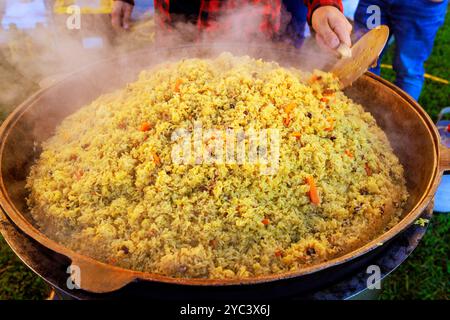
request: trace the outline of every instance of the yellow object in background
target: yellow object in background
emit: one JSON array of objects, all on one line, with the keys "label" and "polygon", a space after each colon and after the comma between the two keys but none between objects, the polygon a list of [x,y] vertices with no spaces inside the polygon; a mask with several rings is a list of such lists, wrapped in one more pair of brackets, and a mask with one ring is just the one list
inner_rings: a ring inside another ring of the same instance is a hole
[{"label": "yellow object in background", "polygon": [[67,14],[67,8],[73,5],[79,6],[82,14],[109,14],[112,12],[113,0],[56,0],[53,9],[54,13],[59,14]]},{"label": "yellow object in background", "polygon": [[[449,81],[445,79],[425,73],[424,76],[424,77],[433,81],[445,84],[449,84]],[[380,64],[381,68],[389,69],[393,69],[393,67],[392,65],[384,64]]]}]

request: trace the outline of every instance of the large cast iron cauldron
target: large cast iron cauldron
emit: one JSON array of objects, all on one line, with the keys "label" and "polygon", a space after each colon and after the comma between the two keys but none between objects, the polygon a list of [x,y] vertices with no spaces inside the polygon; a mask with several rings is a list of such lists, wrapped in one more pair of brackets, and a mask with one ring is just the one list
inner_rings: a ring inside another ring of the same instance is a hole
[{"label": "large cast iron cauldron", "polygon": [[188,297],[204,296],[211,297],[280,297],[286,292],[304,292],[321,286],[350,272],[381,251],[384,244],[403,231],[416,220],[432,199],[444,170],[450,170],[450,150],[441,145],[438,133],[426,112],[408,95],[390,83],[374,75],[367,73],[346,90],[346,94],[360,104],[375,117],[378,123],[386,132],[396,154],[405,168],[408,190],[410,195],[402,220],[392,228],[363,246],[340,257],[292,272],[237,280],[182,279],[124,269],[103,263],[72,251],[54,242],[37,229],[28,211],[25,199],[27,195],[24,185],[30,166],[39,154],[39,144],[51,136],[55,128],[64,118],[100,95],[122,86],[135,79],[139,71],[159,62],[186,57],[209,57],[223,51],[230,51],[235,54],[244,54],[276,61],[285,66],[293,66],[303,69],[310,69],[317,66],[325,67],[316,55],[313,60],[309,53],[263,47],[221,45],[210,46],[182,47],[167,49],[144,50],[89,66],[38,92],[15,110],[2,125],[0,132],[0,205],[11,221],[24,233],[59,256],[81,269],[81,288],[89,292],[102,293],[114,291],[126,286],[136,287],[147,292],[147,296]]}]

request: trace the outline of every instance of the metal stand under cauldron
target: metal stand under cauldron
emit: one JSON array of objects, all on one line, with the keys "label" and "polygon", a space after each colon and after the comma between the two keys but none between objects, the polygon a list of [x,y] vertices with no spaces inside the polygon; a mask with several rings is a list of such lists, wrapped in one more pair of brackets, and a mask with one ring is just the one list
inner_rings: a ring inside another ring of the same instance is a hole
[{"label": "metal stand under cauldron", "polygon": [[[386,247],[365,266],[348,276],[323,289],[300,296],[286,293],[289,298],[294,299],[334,300],[349,299],[376,299],[382,289],[384,279],[399,266],[400,266],[418,245],[427,230],[427,225],[413,224],[404,232],[399,235],[388,244],[382,244]],[[132,297],[145,297],[145,292],[122,289],[112,293],[102,294],[92,294],[86,291],[67,288],[67,281],[68,277],[67,268],[70,264],[69,260],[51,251],[28,237],[15,227],[2,211],[0,211],[0,231],[11,248],[24,263],[38,275],[44,279],[53,289],[50,299],[58,300],[75,299],[114,299]],[[367,288],[368,281],[373,285],[373,278],[375,274],[373,270],[379,270],[381,278],[381,290],[376,288],[372,289]],[[430,219],[432,215],[433,202],[428,207],[423,213],[421,218]],[[375,269],[370,269],[369,266],[375,266]],[[191,299],[188,295],[185,299]]]}]

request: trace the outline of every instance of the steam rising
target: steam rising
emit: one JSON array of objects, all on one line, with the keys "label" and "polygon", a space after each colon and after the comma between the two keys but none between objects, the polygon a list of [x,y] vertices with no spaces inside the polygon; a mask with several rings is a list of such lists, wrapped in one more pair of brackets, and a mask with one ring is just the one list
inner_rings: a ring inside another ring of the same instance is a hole
[{"label": "steam rising", "polygon": [[[99,94],[113,90],[136,78],[135,70],[137,65],[143,65],[125,57],[130,52],[136,50],[146,50],[148,67],[158,63],[192,57],[215,56],[226,50],[238,55],[261,56],[261,48],[264,48],[264,59],[276,61],[285,66],[294,66],[306,71],[316,69],[329,70],[336,60],[335,56],[320,50],[312,39],[307,39],[299,49],[295,49],[286,36],[280,36],[275,40],[260,32],[261,16],[261,7],[253,6],[245,6],[219,17],[218,24],[225,26],[211,33],[199,33],[197,25],[187,22],[179,22],[172,26],[171,30],[164,30],[152,19],[142,22],[136,22],[129,32],[115,33],[111,28],[108,15],[91,16],[82,14],[81,30],[67,30],[65,22],[66,16],[54,16],[54,26],[48,27],[39,24],[35,30],[27,31],[18,30],[11,26],[7,33],[9,38],[7,44],[0,44],[0,112],[9,111],[6,106],[14,106],[40,87],[47,87],[77,70],[89,67],[99,61],[117,56],[125,56],[109,66],[122,71],[114,78],[106,78],[100,73],[92,74],[92,91],[75,93],[69,98],[59,97],[58,107],[66,109],[67,113],[73,112],[77,106],[69,105],[67,101],[75,102],[81,106],[96,98]],[[391,143],[398,154],[406,154],[402,128],[397,127],[387,108],[375,115],[383,128],[388,132]],[[283,9],[280,20],[280,34],[284,34],[291,19],[290,14]],[[32,132],[37,142],[45,140],[51,134],[46,130],[36,130]],[[51,119],[42,117],[38,120],[47,121],[50,128],[55,126]],[[362,92],[360,103],[367,101],[370,96]],[[412,120],[406,119],[404,123],[412,124]],[[162,48],[171,48],[167,50],[158,50]],[[6,32],[0,29],[0,34]],[[401,159],[404,165],[408,163]],[[292,56],[297,57],[293,62]],[[134,70],[127,73],[127,69]]]},{"label": "steam rising", "polygon": [[[187,22],[178,22],[168,30],[163,30],[151,17],[144,21],[134,23],[131,31],[118,33],[113,31],[108,15],[91,15],[85,14],[81,16],[81,30],[67,30],[66,21],[68,16],[55,14],[51,19],[51,27],[37,24],[35,29],[23,31],[12,25],[7,30],[0,30],[8,39],[1,49],[3,53],[0,80],[2,91],[0,95],[0,104],[7,105],[18,102],[17,96],[23,97],[23,92],[33,89],[32,83],[45,87],[75,70],[83,68],[97,61],[124,54],[137,49],[149,48],[149,66],[155,58],[151,56],[152,49],[191,46],[200,46],[203,53],[206,43],[211,51],[219,53],[227,49],[224,43],[228,44],[231,51],[243,54],[252,54],[252,47],[280,47],[292,49],[284,37],[278,36],[276,42],[260,31],[263,15],[261,6],[244,6],[232,11],[227,11],[218,18],[217,23],[221,27],[215,31],[199,33],[197,25]],[[299,51],[299,65],[309,67],[323,69],[335,59],[325,53],[317,54],[319,50],[312,41],[307,41]],[[283,7],[279,23],[280,34],[284,34],[291,19],[290,15]],[[279,49],[273,53],[272,60],[280,61]],[[176,58],[175,50],[172,50],[170,59]],[[159,51],[157,60],[162,58]],[[10,84],[13,77],[13,85]]]},{"label": "steam rising", "polygon": [[[317,69],[328,70],[337,57],[321,51],[311,39],[304,42],[300,49],[296,49],[287,36],[283,36],[291,19],[290,14],[282,8],[278,22],[279,36],[269,37],[259,28],[263,22],[262,6],[244,6],[224,13],[215,20],[219,27],[211,32],[199,32],[197,25],[189,22],[178,22],[167,28],[162,28],[157,21],[158,16],[134,22],[130,31],[116,32],[112,28],[109,15],[81,15],[81,30],[67,30],[67,15],[53,15],[53,25],[48,27],[38,24],[34,30],[23,31],[11,26],[8,31],[9,41],[3,51],[5,56],[1,63],[9,70],[0,74],[0,109],[4,117],[11,109],[40,88],[45,88],[57,83],[72,73],[83,70],[83,76],[72,81],[72,93],[65,89],[47,91],[45,104],[49,106],[48,111],[39,110],[29,124],[34,138],[37,145],[50,137],[61,119],[94,100],[100,95],[123,87],[128,83],[136,80],[139,71],[150,68],[156,64],[188,58],[200,57],[205,58],[215,57],[226,50],[237,56],[247,55],[266,60],[279,62],[283,66],[293,66],[306,71]],[[95,64],[102,60],[107,63],[96,69]],[[106,73],[103,68],[109,61],[111,70]],[[145,52],[134,56],[133,52]]]}]

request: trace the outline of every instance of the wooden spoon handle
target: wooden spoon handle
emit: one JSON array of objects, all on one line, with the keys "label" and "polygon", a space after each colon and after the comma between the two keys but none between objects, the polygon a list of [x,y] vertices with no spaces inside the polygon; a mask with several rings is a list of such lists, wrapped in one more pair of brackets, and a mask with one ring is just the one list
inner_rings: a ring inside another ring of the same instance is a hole
[{"label": "wooden spoon handle", "polygon": [[342,58],[351,58],[352,56],[352,52],[350,47],[343,43],[341,43],[336,50],[339,54],[341,59]]}]

